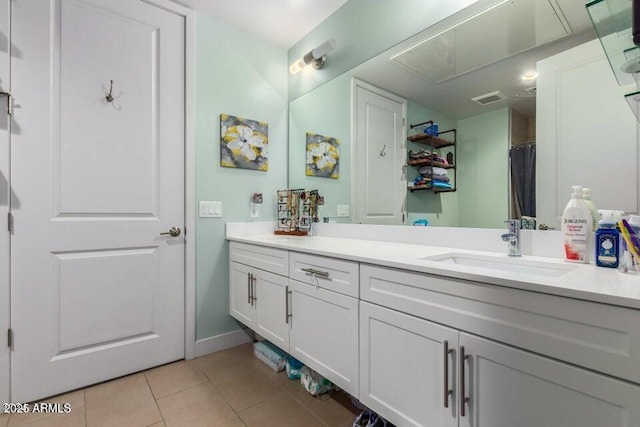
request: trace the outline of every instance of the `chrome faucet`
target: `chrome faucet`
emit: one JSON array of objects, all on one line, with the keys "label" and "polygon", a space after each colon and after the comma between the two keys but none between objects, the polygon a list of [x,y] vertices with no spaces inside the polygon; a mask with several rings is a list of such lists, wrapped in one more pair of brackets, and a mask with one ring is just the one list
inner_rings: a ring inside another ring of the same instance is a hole
[{"label": "chrome faucet", "polygon": [[520,240],[520,235],[521,221],[518,219],[511,219],[504,222],[508,224],[508,233],[502,234],[501,237],[503,241],[509,242],[508,256],[515,257],[521,257]]}]

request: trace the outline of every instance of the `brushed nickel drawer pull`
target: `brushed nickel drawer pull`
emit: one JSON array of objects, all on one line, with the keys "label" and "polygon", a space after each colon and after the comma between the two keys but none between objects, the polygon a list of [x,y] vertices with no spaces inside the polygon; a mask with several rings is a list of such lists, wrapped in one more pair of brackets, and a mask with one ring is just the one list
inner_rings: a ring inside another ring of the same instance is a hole
[{"label": "brushed nickel drawer pull", "polygon": [[251,281],[252,285],[251,289],[252,289],[251,295],[252,305],[257,299],[256,295],[257,293],[257,278],[251,274]]},{"label": "brushed nickel drawer pull", "polygon": [[293,314],[289,314],[289,296],[291,293],[288,286],[285,286],[285,323],[288,324],[289,322],[289,318],[291,318]]},{"label": "brushed nickel drawer pull", "polygon": [[449,389],[449,378],[448,374],[449,368],[449,355],[453,353],[454,349],[449,349],[448,341],[444,339],[443,345],[444,343],[444,407],[447,408],[449,407],[449,396],[453,394],[453,389]]},{"label": "brushed nickel drawer pull", "polygon": [[247,273],[247,290],[248,300],[248,304],[250,304],[252,303],[251,296],[251,273]]},{"label": "brushed nickel drawer pull", "polygon": [[316,270],[312,268],[302,268],[301,271],[308,273],[315,276],[327,277],[328,279],[329,275],[329,272]]},{"label": "brushed nickel drawer pull", "polygon": [[460,375],[461,379],[460,388],[461,393],[460,394],[460,414],[463,418],[465,415],[465,405],[469,402],[470,398],[465,395],[465,362],[470,356],[465,354],[465,350],[464,346],[460,346]]}]

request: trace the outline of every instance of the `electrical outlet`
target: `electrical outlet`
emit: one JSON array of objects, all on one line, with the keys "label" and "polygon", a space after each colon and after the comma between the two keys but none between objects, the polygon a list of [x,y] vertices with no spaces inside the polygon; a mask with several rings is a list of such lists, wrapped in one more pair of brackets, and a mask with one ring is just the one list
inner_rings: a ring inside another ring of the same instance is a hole
[{"label": "electrical outlet", "polygon": [[337,205],[337,216],[340,217],[349,217],[350,215],[350,206],[348,205]]},{"label": "electrical outlet", "polygon": [[250,218],[259,218],[260,216],[260,210],[261,204],[255,203],[251,203],[250,206]]}]

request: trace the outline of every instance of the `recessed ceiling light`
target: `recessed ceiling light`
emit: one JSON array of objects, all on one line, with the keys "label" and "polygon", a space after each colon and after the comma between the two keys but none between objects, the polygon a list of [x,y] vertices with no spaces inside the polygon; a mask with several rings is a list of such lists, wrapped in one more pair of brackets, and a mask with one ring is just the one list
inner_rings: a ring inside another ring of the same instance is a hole
[{"label": "recessed ceiling light", "polygon": [[533,71],[529,71],[522,75],[522,80],[528,81],[533,80],[535,80],[537,77],[537,72]]}]

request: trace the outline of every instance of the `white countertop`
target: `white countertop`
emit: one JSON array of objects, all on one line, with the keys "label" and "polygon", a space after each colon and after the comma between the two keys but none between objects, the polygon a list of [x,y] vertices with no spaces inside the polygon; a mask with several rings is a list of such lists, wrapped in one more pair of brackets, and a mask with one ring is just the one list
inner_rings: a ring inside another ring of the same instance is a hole
[{"label": "white countertop", "polygon": [[[369,240],[320,236],[305,237],[279,236],[271,234],[239,235],[227,234],[228,240],[319,255],[395,268],[456,278],[514,288],[640,309],[640,275],[623,274],[615,269],[597,267],[592,264],[573,264],[560,259],[526,255],[515,260],[502,253],[404,243],[397,243]],[[501,262],[543,263],[560,267],[568,266],[571,270],[558,277],[545,277],[541,275],[446,263],[421,258],[443,255],[452,253],[479,256],[485,258],[492,257]]]}]

